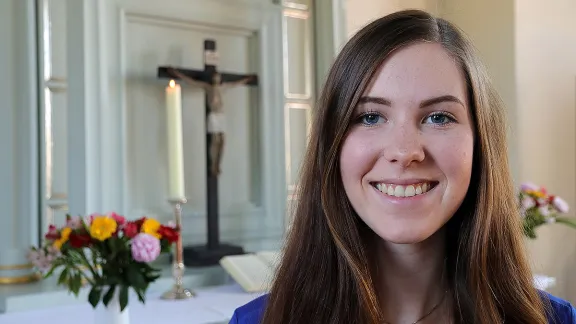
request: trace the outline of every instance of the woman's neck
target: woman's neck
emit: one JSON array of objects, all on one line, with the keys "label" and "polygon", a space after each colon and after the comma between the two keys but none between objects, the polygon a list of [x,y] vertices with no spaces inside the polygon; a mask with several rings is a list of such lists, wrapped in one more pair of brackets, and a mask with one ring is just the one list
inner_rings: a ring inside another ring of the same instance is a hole
[{"label": "woman's neck", "polygon": [[434,307],[440,303],[437,309],[418,324],[431,323],[438,323],[440,319],[446,320],[445,316],[447,312],[444,306],[448,305],[447,284],[445,269],[444,240],[444,232],[441,230],[424,242],[413,244],[397,244],[381,241],[378,250],[378,292],[387,322],[394,324],[412,323],[428,313]]}]

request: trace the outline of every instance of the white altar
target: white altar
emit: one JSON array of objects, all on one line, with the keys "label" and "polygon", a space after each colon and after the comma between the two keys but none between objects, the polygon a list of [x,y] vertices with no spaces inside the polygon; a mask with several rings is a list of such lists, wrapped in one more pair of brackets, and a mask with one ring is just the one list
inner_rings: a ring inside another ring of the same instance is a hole
[{"label": "white altar", "polygon": [[[181,323],[192,324],[213,324],[228,323],[235,309],[260,296],[260,294],[245,293],[238,284],[232,283],[224,285],[198,288],[194,289],[196,297],[192,299],[181,301],[166,301],[159,298],[165,287],[158,286],[150,291],[145,304],[141,304],[133,294],[130,298],[130,315],[131,323],[146,324]],[[59,306],[28,309],[23,309],[0,314],[0,324],[41,323],[46,324],[105,324],[94,322],[94,311],[88,303],[80,301],[72,304],[63,302]],[[535,286],[539,289],[545,290],[555,286],[555,278],[537,274],[534,278]],[[82,295],[79,299],[86,297]]]},{"label": "white altar", "polygon": [[[131,324],[156,324],[171,323],[204,324],[228,323],[235,309],[258,297],[260,295],[245,293],[238,284],[229,285],[197,289],[195,298],[181,301],[167,301],[160,299],[161,291],[150,292],[146,304],[142,304],[132,295],[129,307]],[[106,324],[94,322],[94,310],[87,302],[78,304],[0,314],[0,324],[42,323],[47,324]]]}]

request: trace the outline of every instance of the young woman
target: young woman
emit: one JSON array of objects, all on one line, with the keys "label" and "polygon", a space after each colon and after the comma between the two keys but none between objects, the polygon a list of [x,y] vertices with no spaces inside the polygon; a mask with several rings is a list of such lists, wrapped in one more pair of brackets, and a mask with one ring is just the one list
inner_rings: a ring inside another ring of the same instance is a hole
[{"label": "young woman", "polygon": [[301,176],[295,218],[271,292],[238,309],[230,323],[257,324],[413,323],[512,324],[576,323],[576,311],[569,303],[536,290],[524,251],[520,218],[507,159],[505,111],[469,41],[450,23],[420,11],[411,10],[392,14],[371,23],[351,39],[338,56],[331,70],[315,113],[309,145]]}]

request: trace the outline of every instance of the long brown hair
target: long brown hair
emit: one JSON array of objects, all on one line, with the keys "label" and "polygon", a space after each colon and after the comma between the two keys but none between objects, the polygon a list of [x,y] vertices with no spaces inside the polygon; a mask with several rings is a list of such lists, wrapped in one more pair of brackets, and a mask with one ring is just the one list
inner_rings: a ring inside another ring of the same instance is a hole
[{"label": "long brown hair", "polygon": [[461,66],[468,89],[469,104],[474,122],[475,142],[471,184],[461,207],[447,224],[446,247],[447,267],[456,323],[519,323],[546,324],[544,303],[533,285],[531,273],[524,251],[519,214],[508,164],[504,107],[494,89],[469,40],[451,23],[418,10],[407,10],[389,15],[372,22],[357,33],[344,47],[334,62],[315,110],[310,139],[301,173],[292,224],[262,319],[264,324],[311,323],[381,323],[383,319],[376,293],[368,249],[372,248],[374,234],[355,213],[344,191],[339,171],[339,151],[350,126],[354,109],[378,67],[397,49],[416,42],[433,42],[441,44]]}]

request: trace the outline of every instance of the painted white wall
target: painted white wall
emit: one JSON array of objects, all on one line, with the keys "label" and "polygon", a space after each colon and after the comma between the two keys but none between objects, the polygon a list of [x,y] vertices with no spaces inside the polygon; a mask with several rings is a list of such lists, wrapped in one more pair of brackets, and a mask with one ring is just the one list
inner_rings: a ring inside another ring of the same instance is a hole
[{"label": "painted white wall", "polygon": [[[36,114],[35,40],[33,20],[35,16],[33,1],[6,0],[0,2],[0,73],[3,77],[0,83],[0,149],[3,153],[0,159],[0,205],[2,209],[0,216],[0,265],[26,265],[25,250],[31,243],[35,242],[38,229],[36,225],[38,200],[37,189]],[[0,277],[25,275],[25,271],[1,272]]]},{"label": "painted white wall", "polygon": [[[122,145],[123,126],[118,116],[126,99],[119,71],[133,73],[129,69],[149,57],[131,55],[138,38],[133,38],[121,48],[118,37],[133,32],[137,23],[123,19],[146,12],[145,6],[138,2],[140,8],[121,12],[121,8],[137,2],[125,1],[60,0],[41,2],[51,4],[50,9],[38,13],[56,19],[50,22],[52,34],[46,40],[52,47],[50,62],[52,71],[41,73],[45,79],[39,87],[58,87],[58,106],[53,113],[53,140],[55,169],[51,185],[59,195],[51,203],[66,207],[52,216],[59,222],[63,221],[64,213],[68,211],[73,214],[113,210],[127,211],[135,190],[144,191],[159,185],[151,184],[126,188],[122,165],[128,160],[117,152]],[[44,120],[43,111],[38,114],[36,56],[45,54],[34,49],[36,27],[35,0],[0,0],[0,70],[6,77],[0,88],[0,149],[8,154],[0,160],[0,205],[4,208],[0,220],[0,235],[6,230],[1,246],[9,248],[21,241],[27,246],[37,233],[39,182],[41,186],[47,185],[37,173],[45,167],[38,162],[39,139],[37,120]],[[230,49],[233,44],[224,40],[219,43],[219,49],[232,53],[237,49],[243,52],[236,58],[241,64],[229,60],[230,56],[222,57],[223,68],[232,71],[244,72],[248,64],[261,64],[248,61],[247,56],[256,57],[244,47],[254,40],[250,33],[257,33],[261,39],[267,38],[270,48],[258,48],[258,44],[250,44],[263,58],[260,74],[264,83],[261,91],[255,90],[254,97],[261,95],[282,109],[281,92],[276,76],[282,75],[282,63],[278,61],[281,41],[281,11],[280,0],[243,0],[225,9],[212,9],[227,1],[196,2],[184,6],[177,1],[162,5],[156,16],[175,17],[188,33],[211,31],[218,35],[238,33],[236,40],[246,41],[243,48]],[[193,172],[188,172],[191,201],[186,211],[194,223],[189,227],[196,233],[204,231],[202,208],[195,191],[202,186]],[[272,156],[270,148],[265,154],[265,164],[275,169],[266,169],[269,187],[274,181],[283,186],[283,154]],[[283,196],[273,194],[274,189],[261,193],[272,206],[270,220],[277,236],[281,228]],[[182,62],[166,59],[167,63],[185,63],[198,67],[202,54],[196,50],[202,45],[194,45],[188,40],[180,42],[191,46]],[[236,233],[252,228],[250,224],[242,224],[242,217],[227,216],[232,220],[224,231]],[[264,116],[273,122],[263,122],[262,127],[282,131],[282,118],[272,118],[272,111]],[[228,166],[241,149],[231,144],[239,138],[231,138],[228,147]],[[234,185],[220,186],[226,198],[235,198]],[[235,89],[227,101],[234,102],[246,94],[240,89]],[[249,206],[239,207],[231,203],[221,209],[255,211]],[[226,172],[227,183],[234,183],[242,173]],[[234,6],[256,8],[248,15],[239,13]],[[266,136],[265,147],[276,147],[282,152],[281,146],[272,143],[274,137]],[[141,211],[154,211],[156,200],[144,200],[148,204]],[[201,161],[203,157],[189,148],[189,159]],[[232,26],[244,26],[236,31],[215,26],[222,23]],[[193,90],[186,102],[191,103],[202,95]],[[194,8],[195,15],[184,14],[178,7]],[[245,218],[256,219],[263,211],[259,209]],[[150,174],[135,172],[131,164],[128,171],[146,177]],[[312,5],[310,0],[298,0],[299,5]],[[192,128],[197,119],[189,112]],[[165,205],[159,213],[169,216]],[[203,241],[202,235],[196,235],[193,241]],[[46,210],[48,202],[42,201],[42,210]],[[153,53],[155,44],[150,44],[149,53]],[[150,82],[160,82],[151,74]],[[190,141],[195,141],[197,136],[189,134]],[[156,62],[148,61],[152,69]],[[179,49],[172,47],[172,55]],[[140,69],[151,68],[139,64]],[[113,29],[119,26],[127,30]]]},{"label": "painted white wall", "polygon": [[0,194],[0,205],[5,216],[0,217],[0,236],[11,238],[6,240],[7,246],[5,248],[14,248],[14,234],[13,229],[15,220],[13,216],[17,209],[14,203],[16,196],[16,165],[15,161],[16,143],[16,129],[15,125],[16,99],[15,85],[12,81],[15,75],[14,67],[15,59],[15,51],[11,49],[15,41],[14,24],[14,18],[12,14],[14,10],[14,1],[2,1],[0,4],[0,11],[4,17],[0,21],[0,44],[5,44],[0,52],[0,74],[5,76],[0,87],[0,112],[3,116],[0,119],[0,146],[4,152],[3,156],[0,160],[0,183],[2,183]]},{"label": "painted white wall", "polygon": [[[239,240],[273,235],[275,239],[282,233],[285,201],[285,188],[283,160],[283,119],[282,72],[282,8],[261,0],[243,0],[231,5],[225,1],[209,1],[197,0],[185,4],[176,0],[167,1],[107,0],[96,3],[90,0],[68,0],[68,58],[76,63],[69,66],[69,100],[71,107],[85,107],[69,117],[69,140],[78,156],[69,159],[69,170],[81,175],[79,181],[70,175],[70,212],[84,214],[96,210],[104,212],[112,210],[120,211],[130,218],[154,216],[166,221],[174,218],[167,200],[167,181],[165,147],[166,133],[164,116],[165,88],[169,80],[158,80],[157,66],[168,65],[203,69],[203,40],[208,37],[217,40],[220,71],[240,73],[258,73],[260,82],[258,89],[241,87],[227,91],[223,98],[228,115],[228,138],[223,159],[223,173],[219,181],[221,238]],[[184,84],[183,89],[184,150],[186,193],[189,201],[183,208],[184,239],[187,244],[205,242],[205,187],[204,92]],[[247,130],[267,135],[260,137],[260,180],[251,186],[250,161],[247,157],[254,143]],[[74,137],[74,124],[87,126],[81,141]],[[257,202],[252,200],[250,189],[259,190]],[[72,189],[74,185],[82,187],[74,198]]]}]

